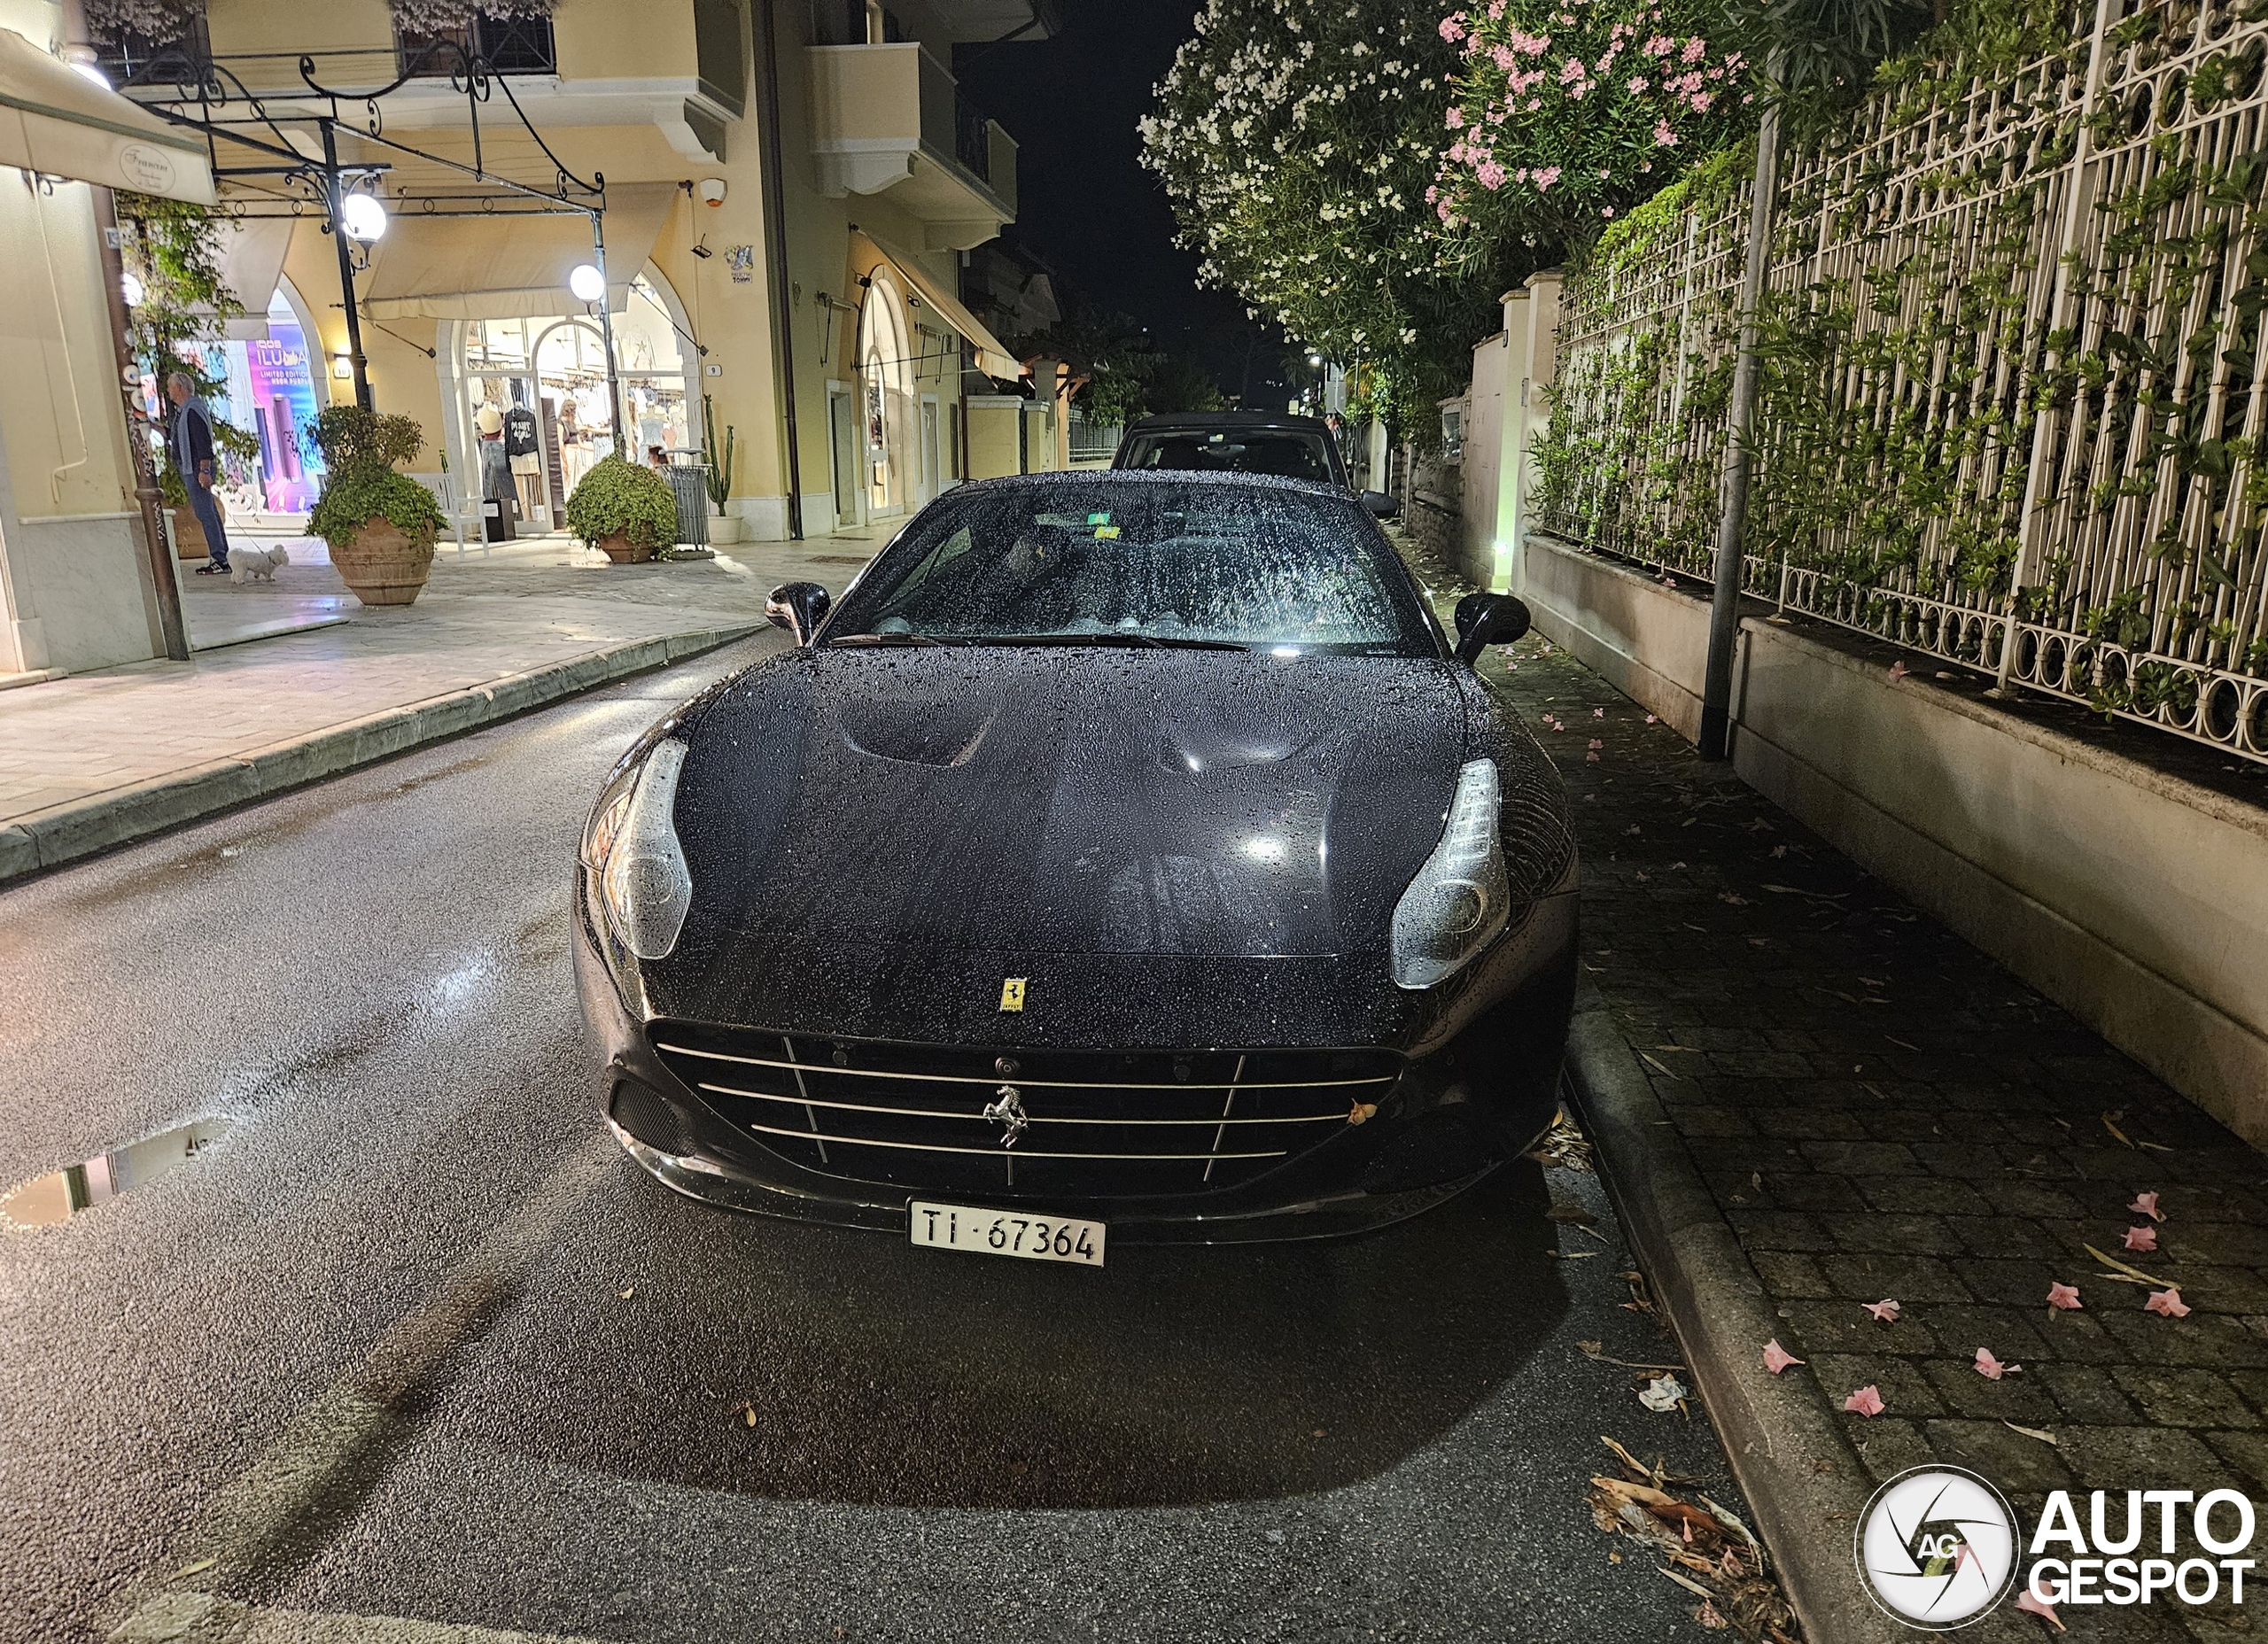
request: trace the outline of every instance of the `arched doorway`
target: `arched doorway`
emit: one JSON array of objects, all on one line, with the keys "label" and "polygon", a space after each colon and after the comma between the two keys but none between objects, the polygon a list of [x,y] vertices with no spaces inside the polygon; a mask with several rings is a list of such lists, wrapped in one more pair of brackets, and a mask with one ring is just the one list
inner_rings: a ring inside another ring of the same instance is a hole
[{"label": "arched doorway", "polygon": [[913,337],[904,295],[888,265],[880,265],[870,274],[861,313],[860,396],[866,448],[867,505],[870,516],[905,512],[920,482],[916,447],[918,428]]}]

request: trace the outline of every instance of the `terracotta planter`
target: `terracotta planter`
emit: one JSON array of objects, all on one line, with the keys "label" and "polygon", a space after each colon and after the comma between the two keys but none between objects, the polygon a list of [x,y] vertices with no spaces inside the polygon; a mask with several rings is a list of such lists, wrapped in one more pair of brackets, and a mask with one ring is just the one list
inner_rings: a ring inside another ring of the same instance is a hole
[{"label": "terracotta planter", "polygon": [[186,506],[169,508],[177,558],[183,561],[205,561],[210,557],[209,545],[193,511]]},{"label": "terracotta planter", "polygon": [[350,589],[365,606],[410,604],[426,583],[435,552],[434,538],[429,531],[411,536],[382,517],[363,523],[347,546],[331,547],[330,561]]},{"label": "terracotta planter", "polygon": [[591,545],[603,551],[614,563],[637,563],[654,560],[657,551],[655,547],[633,543],[625,536],[617,535],[602,539]]}]

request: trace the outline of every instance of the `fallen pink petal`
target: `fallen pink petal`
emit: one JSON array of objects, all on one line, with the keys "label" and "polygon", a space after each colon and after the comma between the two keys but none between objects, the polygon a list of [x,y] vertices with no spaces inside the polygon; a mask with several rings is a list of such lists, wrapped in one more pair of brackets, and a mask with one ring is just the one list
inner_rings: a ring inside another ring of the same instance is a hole
[{"label": "fallen pink petal", "polygon": [[2075,1286],[2052,1282],[2047,1292],[2047,1301],[2051,1307],[2062,1310],[2079,1310],[2083,1305]]},{"label": "fallen pink petal", "polygon": [[2145,1310],[2169,1317],[2179,1318],[2186,1316],[2194,1310],[2182,1300],[2178,1289],[2151,1291],[2145,1305]]},{"label": "fallen pink petal", "polygon": [[1885,1407],[1876,1386],[1870,1384],[1860,1389],[1846,1399],[1843,1409],[1870,1418],[1880,1415]]},{"label": "fallen pink petal", "polygon": [[2155,1190],[2139,1192],[2135,1200],[2126,1206],[2129,1211],[2138,1214],[2148,1215],[2156,1221],[2163,1222],[2165,1219],[2158,1206],[2159,1193]]},{"label": "fallen pink petal", "polygon": [[1763,1363],[1768,1371],[1776,1376],[1791,1365],[1801,1364],[1805,1362],[1787,1353],[1775,1338],[1767,1343],[1762,1353]]},{"label": "fallen pink petal", "polygon": [[1603,718],[1605,717],[1605,710],[1602,708],[1595,708],[1593,711],[1595,717]]},{"label": "fallen pink petal", "polygon": [[2004,1364],[1987,1348],[1980,1346],[1977,1351],[1974,1366],[1977,1373],[1992,1380],[1998,1381],[2009,1371],[2021,1369],[2022,1366]]},{"label": "fallen pink petal", "polygon": [[1650,713],[1645,716],[1644,722],[1650,725],[1658,722],[1657,716],[1653,714]]},{"label": "fallen pink petal", "polygon": [[1876,1303],[1863,1304],[1865,1310],[1879,1322],[1894,1323],[1898,1320],[1900,1310],[1900,1304],[1893,1299],[1885,1299]]},{"label": "fallen pink petal", "polygon": [[2016,1610],[2039,1617],[2054,1625],[2058,1632],[2067,1631],[2056,1615],[2053,1606],[2034,1597],[2028,1585],[2021,1587],[2014,1606]]},{"label": "fallen pink petal", "polygon": [[2128,1252],[2154,1252],[2157,1248],[2157,1235],[2155,1226],[2142,1225],[2129,1228],[2124,1235],[2124,1246]]},{"label": "fallen pink petal", "polygon": [[1888,674],[1892,680],[1899,680],[1908,677],[1910,671],[1901,659],[1892,663]]},{"label": "fallen pink petal", "polygon": [[1604,741],[1600,739],[1594,738],[1589,741],[1588,746],[1593,750],[1598,750],[1604,748]]}]

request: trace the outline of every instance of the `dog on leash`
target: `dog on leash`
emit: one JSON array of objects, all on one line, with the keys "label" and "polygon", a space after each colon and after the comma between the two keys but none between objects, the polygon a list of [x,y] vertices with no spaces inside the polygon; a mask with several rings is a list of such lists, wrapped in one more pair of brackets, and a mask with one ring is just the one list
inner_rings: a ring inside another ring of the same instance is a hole
[{"label": "dog on leash", "polygon": [[230,545],[229,565],[232,583],[241,585],[249,580],[264,580],[273,583],[275,569],[290,562],[285,547],[279,544],[263,548],[243,545]]}]

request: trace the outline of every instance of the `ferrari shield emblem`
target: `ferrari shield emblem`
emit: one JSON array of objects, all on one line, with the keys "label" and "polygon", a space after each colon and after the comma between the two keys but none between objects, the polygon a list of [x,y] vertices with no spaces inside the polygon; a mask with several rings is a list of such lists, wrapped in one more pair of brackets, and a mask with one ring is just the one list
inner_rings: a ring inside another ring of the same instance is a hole
[{"label": "ferrari shield emblem", "polygon": [[1011,977],[1003,979],[998,1011],[1002,1012],[1021,1012],[1025,1006],[1027,979],[1022,977]]}]

